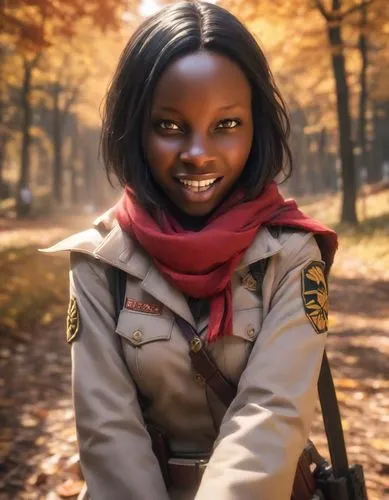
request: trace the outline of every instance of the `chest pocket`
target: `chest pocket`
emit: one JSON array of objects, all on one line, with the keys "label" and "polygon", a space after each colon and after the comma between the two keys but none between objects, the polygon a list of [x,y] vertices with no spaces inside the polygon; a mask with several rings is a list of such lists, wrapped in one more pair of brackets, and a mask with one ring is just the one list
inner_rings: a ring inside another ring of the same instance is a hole
[{"label": "chest pocket", "polygon": [[232,335],[223,337],[219,340],[208,345],[207,349],[211,354],[219,368],[226,377],[236,385],[246,365],[253,345],[260,331],[262,324],[262,307],[249,308],[251,309],[235,310],[233,313],[233,330]]},{"label": "chest pocket", "polygon": [[172,313],[165,309],[162,315],[155,315],[136,312],[123,309],[120,313],[117,324],[116,333],[120,336],[126,363],[131,373],[136,380],[140,378],[145,368],[144,363],[147,359],[155,361],[152,363],[147,363],[147,371],[153,371],[153,364],[157,367],[166,361],[165,359],[169,352],[168,345],[172,335],[174,320]]},{"label": "chest pocket", "polygon": [[155,316],[126,310],[122,310],[119,316],[117,324],[116,331],[120,336],[130,342],[135,348],[146,344],[152,342],[170,339],[173,326],[173,315],[165,314],[162,316]]}]

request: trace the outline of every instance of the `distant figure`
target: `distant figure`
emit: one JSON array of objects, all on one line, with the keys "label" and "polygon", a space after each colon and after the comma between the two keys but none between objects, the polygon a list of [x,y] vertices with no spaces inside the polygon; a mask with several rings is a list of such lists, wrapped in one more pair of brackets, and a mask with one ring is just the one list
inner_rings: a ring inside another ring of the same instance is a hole
[{"label": "distant figure", "polygon": [[383,180],[385,182],[389,181],[389,162],[387,161],[386,161],[382,164],[382,168]]},{"label": "distant figure", "polygon": [[30,188],[26,186],[22,186],[20,190],[19,197],[19,215],[23,217],[25,217],[29,215],[31,211],[33,197],[32,196],[32,192]]}]

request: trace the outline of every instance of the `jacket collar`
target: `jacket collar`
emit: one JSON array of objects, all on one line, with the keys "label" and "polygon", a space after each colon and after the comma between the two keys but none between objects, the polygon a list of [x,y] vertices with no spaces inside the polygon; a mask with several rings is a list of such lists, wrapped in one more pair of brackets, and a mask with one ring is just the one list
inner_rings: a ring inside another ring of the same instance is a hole
[{"label": "jacket collar", "polygon": [[[184,294],[178,290],[164,278],[153,264],[149,255],[116,224],[96,248],[93,253],[95,257],[110,265],[114,266],[141,280],[140,286],[149,294],[154,297],[195,327],[195,322]],[[262,228],[258,233],[252,244],[245,253],[237,269],[238,274],[244,274],[244,270],[251,264],[257,261],[274,255],[280,251],[282,247],[278,240],[272,236],[267,228]],[[95,226],[100,227],[103,223],[106,228],[106,221],[99,219],[95,221]]]},{"label": "jacket collar", "polygon": [[119,226],[115,226],[98,247],[94,250],[94,256],[98,259],[108,264],[116,267],[141,280],[140,286],[148,293],[191,324],[192,326],[196,327],[194,319],[184,295],[166,280],[152,263],[152,259],[125,233],[121,230]]},{"label": "jacket collar", "polygon": [[282,247],[278,239],[274,237],[266,227],[262,227],[264,228],[260,229],[249,248],[246,251],[240,263],[237,268],[237,271],[241,271],[242,269],[247,268],[251,264],[260,260],[265,259],[274,255],[280,251]]}]

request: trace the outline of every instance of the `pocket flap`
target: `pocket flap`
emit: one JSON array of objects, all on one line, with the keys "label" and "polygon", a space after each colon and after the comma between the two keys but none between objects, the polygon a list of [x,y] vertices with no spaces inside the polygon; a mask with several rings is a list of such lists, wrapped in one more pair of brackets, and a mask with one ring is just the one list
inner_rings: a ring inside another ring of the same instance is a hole
[{"label": "pocket flap", "polygon": [[[247,341],[252,342],[256,339],[261,328],[263,312],[262,307],[251,308],[233,311],[233,328],[232,337],[239,337]],[[199,324],[198,328],[201,333],[206,335],[208,326],[209,318],[204,318]]]},{"label": "pocket flap", "polygon": [[262,307],[253,308],[242,310],[237,310],[233,312],[233,336],[237,336],[242,338],[248,341],[253,342],[257,337],[262,325]]},{"label": "pocket flap", "polygon": [[165,340],[169,340],[171,336],[174,320],[171,314],[166,313],[161,316],[154,316],[123,309],[120,313],[116,329],[116,333],[130,342],[134,346],[141,346],[150,342]]}]

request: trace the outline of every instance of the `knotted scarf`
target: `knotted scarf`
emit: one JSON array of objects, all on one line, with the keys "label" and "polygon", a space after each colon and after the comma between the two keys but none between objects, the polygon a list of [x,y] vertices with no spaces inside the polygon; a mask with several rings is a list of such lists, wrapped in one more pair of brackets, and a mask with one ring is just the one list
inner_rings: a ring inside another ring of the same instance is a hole
[{"label": "knotted scarf", "polygon": [[200,298],[208,298],[210,302],[210,314],[207,341],[211,342],[221,337],[232,333],[232,301],[231,278],[243,255],[253,241],[260,228],[264,226],[284,226],[314,233],[321,250],[327,274],[331,266],[337,246],[337,238],[336,233],[303,214],[298,208],[295,200],[284,200],[275,182],[271,182],[254,200],[243,201],[243,193],[237,192],[224,201],[215,211],[200,231],[185,230],[170,213],[163,211],[151,215],[137,203],[135,195],[130,188],[126,188],[124,193],[116,208],[116,216],[121,229],[130,234],[152,258],[154,264],[161,274],[175,287],[189,297]]}]

